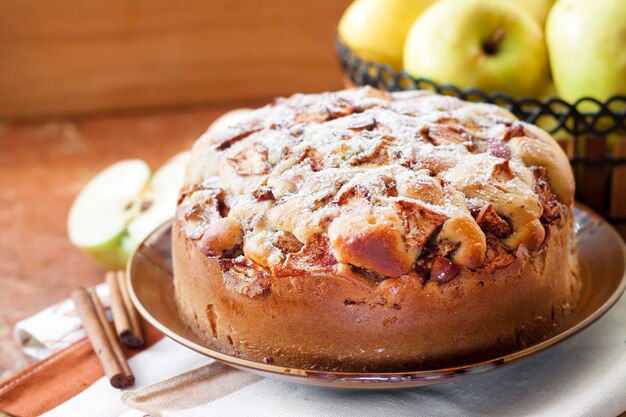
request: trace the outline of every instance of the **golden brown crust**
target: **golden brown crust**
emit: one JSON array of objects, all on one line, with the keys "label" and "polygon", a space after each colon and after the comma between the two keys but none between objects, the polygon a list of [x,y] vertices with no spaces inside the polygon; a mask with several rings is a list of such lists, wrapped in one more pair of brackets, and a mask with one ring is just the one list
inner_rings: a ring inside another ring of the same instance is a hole
[{"label": "golden brown crust", "polygon": [[317,369],[366,370],[407,369],[456,363],[463,358],[482,358],[541,340],[552,333],[578,301],[572,218],[574,183],[569,163],[557,143],[543,131],[519,121],[502,108],[425,93],[388,93],[366,88],[315,95],[297,95],[249,113],[246,120],[233,127],[209,130],[194,146],[174,224],[174,266],[177,302],[187,323],[218,349],[255,360],[270,359],[281,365]]},{"label": "golden brown crust", "polygon": [[[576,266],[570,262],[571,239],[570,234],[571,216],[567,213],[558,224],[549,225],[545,246],[539,253],[511,255],[507,252],[487,255],[501,262],[498,269],[481,268],[474,272],[461,268],[453,278],[431,279],[424,284],[414,276],[386,279],[373,286],[370,279],[357,274],[331,275],[323,272],[269,277],[249,267],[238,269],[244,258],[228,260],[222,265],[218,258],[205,256],[175,222],[173,232],[173,246],[176,299],[182,317],[209,345],[221,351],[251,360],[304,369],[352,371],[389,371],[412,370],[460,364],[505,354],[540,341],[554,333],[575,306],[579,291]],[[508,255],[508,260],[498,259]]]}]

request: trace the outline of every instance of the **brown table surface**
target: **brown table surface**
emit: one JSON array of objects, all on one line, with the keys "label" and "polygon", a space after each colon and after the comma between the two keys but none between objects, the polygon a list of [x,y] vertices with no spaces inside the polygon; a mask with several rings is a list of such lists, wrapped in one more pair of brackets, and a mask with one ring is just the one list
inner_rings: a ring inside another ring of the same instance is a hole
[{"label": "brown table surface", "polygon": [[202,108],[133,115],[101,116],[83,120],[46,122],[15,125],[0,124],[0,381],[30,363],[13,341],[12,330],[16,322],[68,297],[72,289],[85,285],[92,285],[103,281],[103,271],[69,242],[66,232],[66,217],[73,199],[91,177],[109,164],[125,158],[142,158],[155,169],[176,153],[188,148],[213,120],[225,111],[242,105],[225,105],[217,108]]}]

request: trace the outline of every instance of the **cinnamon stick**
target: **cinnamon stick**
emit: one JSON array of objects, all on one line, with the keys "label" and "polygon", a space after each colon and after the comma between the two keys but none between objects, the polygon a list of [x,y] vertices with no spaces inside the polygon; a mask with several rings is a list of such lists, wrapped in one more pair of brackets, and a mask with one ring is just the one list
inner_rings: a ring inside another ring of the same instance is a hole
[{"label": "cinnamon stick", "polygon": [[123,354],[123,352],[109,322],[106,318],[103,307],[93,289],[80,288],[72,293],[72,298],[75,304],[77,313],[81,319],[87,335],[93,346],[94,350],[101,362],[106,375],[109,380],[111,385],[116,388],[126,388],[134,383],[134,377]]},{"label": "cinnamon stick", "polygon": [[121,292],[125,307],[130,319],[132,331],[134,336],[138,341],[137,347],[141,347],[144,343],[144,339],[139,315],[134,305],[131,300],[128,290],[126,275],[124,271],[118,271],[117,274],[118,282]]},{"label": "cinnamon stick", "polygon": [[116,333],[124,345],[131,348],[138,348],[144,345],[143,335],[140,322],[136,311],[130,299],[125,282],[125,275],[123,271],[112,272],[112,271],[106,274],[106,282],[110,290],[111,305]]},{"label": "cinnamon stick", "polygon": [[124,306],[115,271],[109,271],[105,277],[105,281],[109,289],[109,295],[113,320],[116,332],[119,337],[125,345],[129,334],[132,332],[129,318]]},{"label": "cinnamon stick", "polygon": [[133,385],[135,379],[129,366],[121,346],[115,334],[113,327],[106,317],[106,313],[94,288],[88,288],[87,291],[95,308],[98,318],[102,324],[107,338],[112,348],[116,358],[123,370],[124,378],[123,388]]}]

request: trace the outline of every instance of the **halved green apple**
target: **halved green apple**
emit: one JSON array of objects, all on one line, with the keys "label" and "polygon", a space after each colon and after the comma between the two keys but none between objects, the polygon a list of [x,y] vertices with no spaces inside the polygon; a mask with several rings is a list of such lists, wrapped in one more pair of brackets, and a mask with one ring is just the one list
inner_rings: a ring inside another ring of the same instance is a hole
[{"label": "halved green apple", "polygon": [[[122,161],[112,165],[100,173],[89,182],[77,197],[70,211],[68,219],[68,232],[71,242],[85,252],[104,268],[113,269],[123,268],[132,252],[154,229],[175,215],[178,194],[183,182],[184,173],[191,153],[187,151],[174,156],[152,176],[150,169],[145,162],[137,159]],[[237,109],[224,114],[213,123],[208,130],[216,130],[235,125],[250,113],[250,109]]]},{"label": "halved green apple", "polygon": [[157,171],[151,179],[148,185],[142,194],[140,210],[128,225],[128,233],[130,238],[135,246],[142,242],[155,228],[172,218],[175,213],[179,190],[182,184],[186,166],[191,152],[185,151],[173,157]]},{"label": "halved green apple", "polygon": [[83,250],[98,263],[106,268],[113,269],[123,267],[130,253],[135,247],[127,232],[127,226],[139,209],[140,201],[139,197],[149,182],[151,171],[147,164],[143,160],[133,159],[118,162],[108,167],[93,178],[80,193],[71,207],[68,218],[68,234],[72,243]]}]

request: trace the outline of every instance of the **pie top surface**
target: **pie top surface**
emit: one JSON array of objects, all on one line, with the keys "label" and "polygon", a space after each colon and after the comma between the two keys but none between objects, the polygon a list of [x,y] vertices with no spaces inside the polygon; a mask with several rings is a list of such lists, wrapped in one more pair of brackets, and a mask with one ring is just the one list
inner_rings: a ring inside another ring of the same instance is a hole
[{"label": "pie top surface", "polygon": [[545,238],[545,224],[558,222],[563,210],[569,210],[573,202],[574,182],[567,157],[553,138],[538,127],[521,122],[506,110],[493,105],[469,103],[457,99],[424,92],[388,93],[366,87],[330,93],[293,95],[251,112],[244,120],[231,127],[206,133],[195,143],[179,200],[176,221],[205,255],[218,258],[224,267],[241,269],[243,273],[288,276],[316,273],[351,274],[376,281],[408,275],[445,282],[456,275],[461,268],[494,270],[511,263],[521,254],[540,250]]}]

